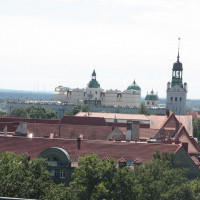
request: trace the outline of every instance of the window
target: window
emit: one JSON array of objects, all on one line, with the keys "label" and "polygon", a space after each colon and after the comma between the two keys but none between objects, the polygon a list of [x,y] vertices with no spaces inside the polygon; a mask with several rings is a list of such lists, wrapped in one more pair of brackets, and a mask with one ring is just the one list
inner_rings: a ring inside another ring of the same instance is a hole
[{"label": "window", "polygon": [[171,101],[173,101],[173,97],[171,97]]},{"label": "window", "polygon": [[149,105],[149,101],[147,101],[148,106]]},{"label": "window", "polygon": [[49,171],[54,178],[55,175],[55,170],[51,170]]},{"label": "window", "polygon": [[175,101],[177,101],[177,97],[175,97]]},{"label": "window", "polygon": [[95,93],[97,94],[97,90]]},{"label": "window", "polygon": [[154,105],[154,102],[152,102],[152,105]]},{"label": "window", "polygon": [[182,97],[180,97],[180,101],[182,101]]},{"label": "window", "polygon": [[65,179],[66,175],[65,170],[60,170],[60,178]]}]

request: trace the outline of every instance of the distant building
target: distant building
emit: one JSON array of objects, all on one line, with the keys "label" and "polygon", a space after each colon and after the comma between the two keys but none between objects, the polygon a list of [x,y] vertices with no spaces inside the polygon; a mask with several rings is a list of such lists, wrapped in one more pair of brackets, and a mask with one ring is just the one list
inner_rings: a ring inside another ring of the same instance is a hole
[{"label": "distant building", "polygon": [[183,83],[182,77],[183,73],[183,69],[182,64],[179,60],[179,52],[178,50],[177,62],[174,63],[172,70],[172,81],[167,83],[167,94],[166,105],[167,109],[168,109],[174,112],[175,114],[180,115],[185,115],[186,113],[186,103],[187,87],[187,83]]},{"label": "distant building", "polygon": [[158,107],[158,101],[159,99],[157,94],[155,93],[154,92],[152,88],[152,90],[149,95],[148,92],[145,98],[145,105],[147,108]]},{"label": "distant building", "polygon": [[55,88],[55,100],[74,105],[77,105],[85,103],[88,104],[92,104],[97,106],[101,106],[132,107],[140,107],[141,89],[135,81],[125,90],[124,91],[114,90],[110,90],[104,91],[101,87],[100,89],[100,85],[96,79],[96,74],[95,69],[92,74],[92,78],[85,89],[81,89],[77,88],[75,89],[71,89],[67,87],[60,86]]}]

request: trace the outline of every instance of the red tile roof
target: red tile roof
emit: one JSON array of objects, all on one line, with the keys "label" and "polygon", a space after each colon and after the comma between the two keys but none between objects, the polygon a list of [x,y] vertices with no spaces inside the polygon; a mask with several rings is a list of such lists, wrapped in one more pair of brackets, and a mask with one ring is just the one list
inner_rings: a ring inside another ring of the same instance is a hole
[{"label": "red tile roof", "polygon": [[0,117],[0,123],[3,122],[21,122],[34,123],[38,123],[53,124],[58,124],[60,120],[43,119],[39,119],[27,118],[11,117],[6,117],[2,116],[4,117]]},{"label": "red tile roof", "polygon": [[17,123],[9,122],[1,122],[0,125],[0,132],[4,132],[5,127],[7,126],[7,132],[10,133],[14,133],[16,130],[18,126],[18,124]]},{"label": "red tile roof", "polygon": [[0,136],[0,151],[4,152],[27,153],[30,157],[32,159],[39,156],[39,155],[44,149],[52,147],[57,147],[65,149],[69,154],[73,162],[77,162],[78,158],[87,154],[92,153],[92,152],[96,154],[102,159],[106,157],[108,158],[113,157],[118,160],[123,157],[126,160],[133,160],[140,159],[143,163],[147,161],[151,161],[156,149],[159,149],[160,153],[167,152],[176,152],[180,147],[180,145],[174,144],[163,144],[143,143],[121,142],[105,141],[101,141],[81,140],[81,150],[77,150],[77,141],[75,140],[58,139],[36,138],[12,137],[6,137]]},{"label": "red tile roof", "polygon": [[101,126],[107,126],[107,124],[104,118],[100,117],[88,117],[72,116],[63,116],[61,120],[60,119],[60,124],[67,124],[80,125],[84,125]]}]

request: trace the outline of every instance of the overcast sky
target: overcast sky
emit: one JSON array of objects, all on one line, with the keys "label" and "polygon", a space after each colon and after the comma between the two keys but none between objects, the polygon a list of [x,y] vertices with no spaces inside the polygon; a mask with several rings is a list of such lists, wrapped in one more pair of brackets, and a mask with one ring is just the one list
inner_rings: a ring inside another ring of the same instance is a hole
[{"label": "overcast sky", "polygon": [[60,85],[72,88],[85,88],[90,79],[94,68],[97,74],[97,79],[103,89],[116,89],[125,90],[135,79],[142,90],[142,96],[144,96],[153,89],[161,97],[166,97],[166,90],[167,82],[171,81],[172,67],[177,58],[178,37],[181,37],[180,52],[180,60],[183,64],[183,81],[188,83],[188,98],[200,99],[200,12],[200,0],[0,0],[0,65],[1,69],[0,78],[0,89],[13,89],[37,91],[54,91],[55,87]]}]

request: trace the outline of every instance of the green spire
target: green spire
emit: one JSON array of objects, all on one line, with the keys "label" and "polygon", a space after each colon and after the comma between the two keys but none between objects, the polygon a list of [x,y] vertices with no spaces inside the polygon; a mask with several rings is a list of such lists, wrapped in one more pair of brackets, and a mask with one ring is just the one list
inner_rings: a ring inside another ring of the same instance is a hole
[{"label": "green spire", "polygon": [[95,70],[93,70],[92,77],[96,77],[96,73]]},{"label": "green spire", "polygon": [[96,79],[96,74],[95,70],[93,70],[92,77],[91,81],[88,83],[88,87],[91,88],[99,88],[100,86],[100,85]]}]

